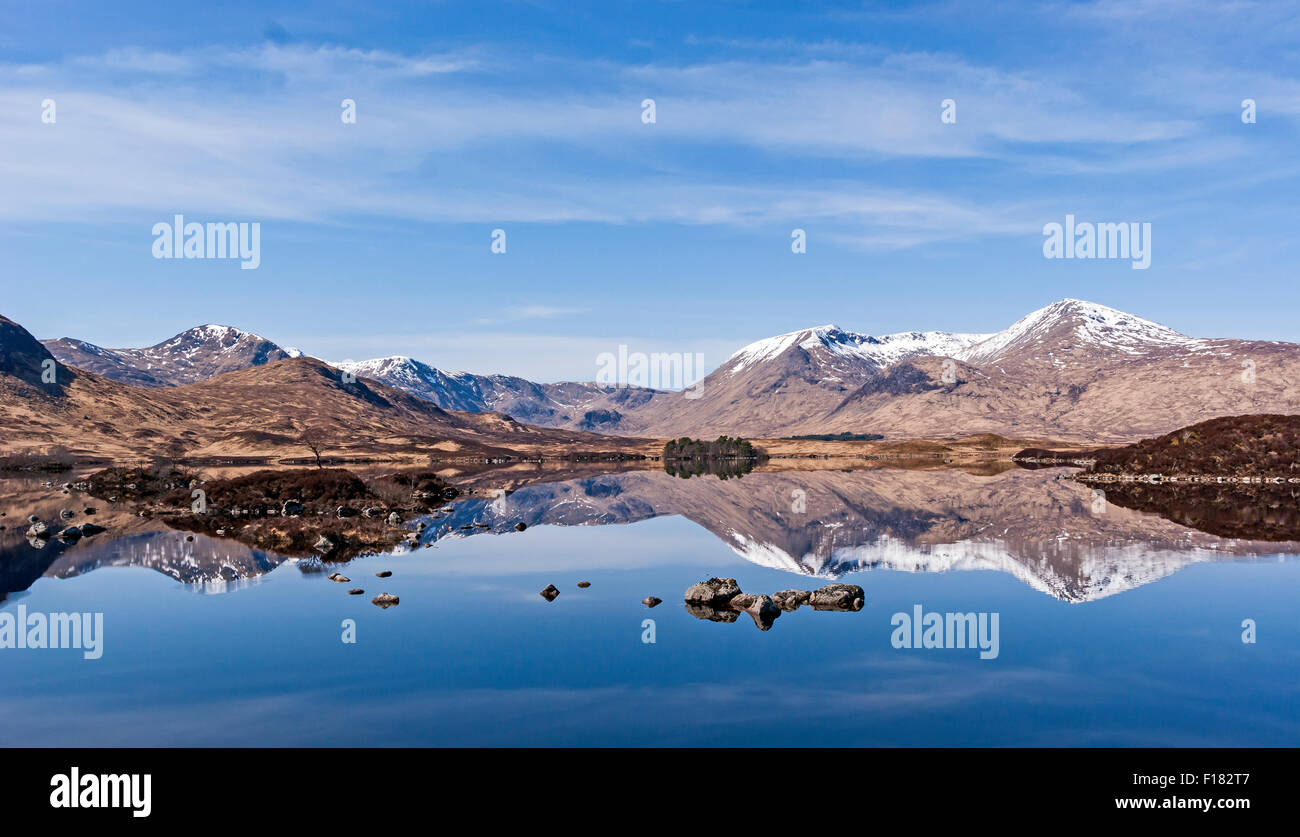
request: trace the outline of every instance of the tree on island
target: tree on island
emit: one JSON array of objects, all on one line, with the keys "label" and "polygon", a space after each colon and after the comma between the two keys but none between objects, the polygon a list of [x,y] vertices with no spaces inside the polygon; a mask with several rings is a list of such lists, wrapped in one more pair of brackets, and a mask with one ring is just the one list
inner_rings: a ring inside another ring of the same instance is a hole
[{"label": "tree on island", "polygon": [[752,443],[740,438],[723,435],[711,442],[684,437],[668,441],[665,445],[663,455],[664,460],[679,459],[755,459],[758,454]]}]

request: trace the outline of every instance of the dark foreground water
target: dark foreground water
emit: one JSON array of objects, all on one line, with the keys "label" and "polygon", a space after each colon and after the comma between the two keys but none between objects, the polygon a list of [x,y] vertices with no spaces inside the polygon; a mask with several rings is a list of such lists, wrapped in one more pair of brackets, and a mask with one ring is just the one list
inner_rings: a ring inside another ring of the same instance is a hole
[{"label": "dark foreground water", "polygon": [[[1152,515],[1098,504],[1088,490],[1040,471],[981,477],[959,472],[759,473],[724,481],[639,473],[533,486],[494,501],[470,500],[427,530],[428,548],[323,568],[166,531],[108,532],[62,552],[43,554],[9,531],[0,552],[10,586],[0,612],[102,612],[103,655],[91,660],[75,649],[0,648],[0,741],[9,745],[1300,745],[1300,565],[1288,557],[1296,546],[1221,540]],[[743,613],[734,624],[698,620],[683,607],[682,592],[692,583],[714,575],[734,577],[747,592],[815,588],[838,578],[866,589],[861,612],[786,612],[765,632]],[[930,611],[997,614],[998,656],[984,660],[973,648],[895,648],[891,618],[919,606]],[[401,604],[383,611],[368,600],[382,590],[401,596]],[[1257,642],[1243,643],[1243,620],[1255,620]],[[552,582],[562,593],[551,603],[537,593]],[[344,642],[345,620],[355,620],[355,643]],[[340,585],[324,577],[336,569],[353,579]],[[472,520],[491,527],[469,534],[459,528]],[[665,600],[651,611],[639,601],[650,594]]]}]

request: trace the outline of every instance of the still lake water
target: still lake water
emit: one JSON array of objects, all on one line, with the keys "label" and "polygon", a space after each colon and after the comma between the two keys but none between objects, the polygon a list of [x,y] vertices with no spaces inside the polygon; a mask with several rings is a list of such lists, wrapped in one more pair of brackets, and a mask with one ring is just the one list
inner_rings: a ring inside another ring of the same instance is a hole
[{"label": "still lake water", "polygon": [[[0,649],[0,741],[9,745],[57,746],[408,745],[1044,745],[1300,745],[1300,566],[1297,545],[1220,539],[1150,514],[1096,505],[1090,491],[1050,470],[992,473],[880,470],[754,473],[732,480],[636,472],[528,486],[497,499],[467,499],[425,531],[426,548],[323,567],[140,524],[88,538],[73,547],[32,548],[15,525],[0,535],[4,612],[103,612],[103,656],[89,661],[77,650]],[[812,589],[837,579],[866,589],[861,612],[794,611],[761,632],[745,613],[733,624],[696,619],[683,607],[682,591],[709,576],[733,577],[748,592]],[[891,618],[920,604],[925,611],[998,613],[999,656],[984,660],[972,649],[895,649]],[[368,600],[383,590],[399,595],[402,604],[382,611]],[[1244,619],[1256,621],[1258,642],[1242,643]],[[19,524],[29,511],[10,503],[6,520]],[[342,642],[345,619],[355,620],[356,643]],[[552,582],[562,593],[551,603],[537,593]],[[352,578],[347,585],[325,579],[335,569]],[[652,610],[640,603],[651,594],[664,600]]]}]

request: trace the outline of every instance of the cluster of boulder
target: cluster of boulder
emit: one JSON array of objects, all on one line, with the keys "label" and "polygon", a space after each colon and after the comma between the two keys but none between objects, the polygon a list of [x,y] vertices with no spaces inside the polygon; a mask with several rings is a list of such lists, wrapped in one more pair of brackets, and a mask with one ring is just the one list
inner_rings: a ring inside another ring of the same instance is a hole
[{"label": "cluster of boulder", "polygon": [[[37,548],[42,548],[51,537],[56,537],[65,542],[74,542],[85,536],[91,536],[106,531],[105,527],[91,522],[63,527],[57,531],[34,514],[26,518],[29,525],[26,536],[30,544]],[[68,521],[76,517],[77,511],[65,509],[60,512],[60,522]],[[93,507],[87,507],[82,514],[91,515],[97,513]]]},{"label": "cluster of boulder", "polygon": [[697,618],[720,622],[735,622],[741,612],[749,614],[759,629],[766,632],[783,612],[792,612],[805,605],[820,611],[855,612],[861,610],[865,602],[865,594],[861,586],[837,583],[827,585],[812,591],[788,589],[769,595],[744,593],[733,578],[711,578],[687,588],[684,597],[686,609]]}]

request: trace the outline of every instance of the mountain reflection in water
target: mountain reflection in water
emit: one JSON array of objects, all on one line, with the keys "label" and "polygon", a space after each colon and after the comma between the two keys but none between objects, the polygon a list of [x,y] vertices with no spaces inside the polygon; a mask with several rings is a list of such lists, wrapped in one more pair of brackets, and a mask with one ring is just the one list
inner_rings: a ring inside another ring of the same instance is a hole
[{"label": "mountain reflection in water", "polygon": [[[989,569],[1008,573],[1055,598],[1074,602],[1091,601],[1158,580],[1191,563],[1297,552],[1300,544],[1259,539],[1296,534],[1294,505],[1262,514],[1228,494],[1177,496],[1170,516],[1233,536],[1221,537],[1160,517],[1159,493],[1144,489],[1140,497],[1107,487],[1107,503],[1097,506],[1093,489],[1068,479],[1069,469],[1011,470],[984,476],[959,470],[910,470],[882,468],[852,471],[757,471],[729,481],[706,475],[683,480],[661,471],[635,471],[525,486],[493,499],[465,499],[448,513],[429,517],[420,545],[485,534],[516,535],[514,525],[604,526],[679,514],[709,531],[747,561],[798,575],[830,579],[871,569],[929,572]],[[252,580],[290,559],[225,540],[187,535],[123,513],[99,518],[110,530],[70,545],[52,539],[41,549],[31,547],[18,524],[0,533],[0,595],[27,589],[38,577],[73,577],[103,566],[145,566],[208,591],[224,591]],[[28,512],[10,496],[8,521],[19,524]],[[298,561],[304,571],[319,567],[318,561]],[[1209,517],[1195,510],[1208,506],[1219,510]]]}]

